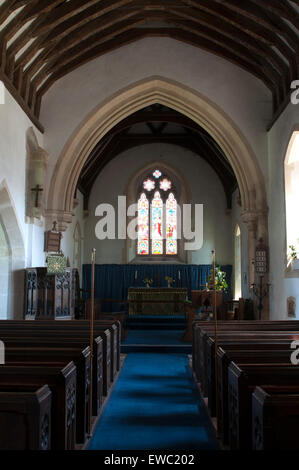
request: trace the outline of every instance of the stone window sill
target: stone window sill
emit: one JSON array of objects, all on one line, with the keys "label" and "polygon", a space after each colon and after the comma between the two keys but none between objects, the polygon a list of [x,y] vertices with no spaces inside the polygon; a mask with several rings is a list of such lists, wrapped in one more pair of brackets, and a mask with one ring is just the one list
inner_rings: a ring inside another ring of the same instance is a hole
[{"label": "stone window sill", "polygon": [[299,277],[299,259],[296,258],[296,259],[291,260],[287,266],[286,271],[286,277]]}]

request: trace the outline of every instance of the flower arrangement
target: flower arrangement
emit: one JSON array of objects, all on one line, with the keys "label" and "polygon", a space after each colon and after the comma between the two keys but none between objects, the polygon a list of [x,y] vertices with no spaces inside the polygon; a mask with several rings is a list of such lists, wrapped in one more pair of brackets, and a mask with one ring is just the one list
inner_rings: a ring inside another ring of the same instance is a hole
[{"label": "flower arrangement", "polygon": [[[289,255],[292,260],[294,260],[298,258],[298,254],[297,247],[294,245],[289,245]],[[299,242],[299,239],[298,240]]]},{"label": "flower arrangement", "polygon": [[172,287],[171,286],[175,281],[172,277],[168,276],[166,276],[165,279],[167,281],[168,285],[168,287]]},{"label": "flower arrangement", "polygon": [[[220,266],[216,266],[215,271],[215,278],[216,290],[226,292],[228,288],[228,284],[226,280],[226,273],[223,271],[221,271]],[[208,280],[209,288],[212,289],[214,288],[213,283],[213,275],[212,268],[210,271],[210,275]]]},{"label": "flower arrangement", "polygon": [[144,280],[143,278],[143,282],[147,285],[146,286],[148,289],[153,282],[153,279],[149,278],[145,278]]}]

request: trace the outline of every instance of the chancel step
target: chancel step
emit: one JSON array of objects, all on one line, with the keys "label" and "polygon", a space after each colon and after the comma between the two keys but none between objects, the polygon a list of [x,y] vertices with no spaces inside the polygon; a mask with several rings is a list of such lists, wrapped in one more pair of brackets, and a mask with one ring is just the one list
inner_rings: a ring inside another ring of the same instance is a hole
[{"label": "chancel step", "polygon": [[185,316],[167,316],[149,315],[151,316],[143,315],[135,315],[133,316],[129,316],[126,321],[126,327],[130,329],[173,329],[171,330],[186,329],[186,320]]}]

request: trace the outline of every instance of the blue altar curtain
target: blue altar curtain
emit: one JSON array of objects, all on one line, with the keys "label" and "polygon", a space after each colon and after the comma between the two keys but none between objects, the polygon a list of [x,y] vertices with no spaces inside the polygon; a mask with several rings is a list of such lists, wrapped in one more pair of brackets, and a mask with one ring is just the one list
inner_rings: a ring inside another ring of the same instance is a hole
[{"label": "blue altar curtain", "polygon": [[[211,265],[191,265],[151,264],[104,264],[95,266],[95,298],[118,299],[127,299],[129,287],[146,287],[142,279],[149,278],[153,279],[152,287],[167,287],[166,275],[176,280],[172,287],[187,287],[189,298],[192,290],[203,289],[208,279],[211,267]],[[89,292],[91,288],[91,265],[86,263],[83,267],[83,288]],[[224,300],[232,299],[231,287],[232,265],[225,265],[220,268],[226,272],[226,279],[229,286],[228,290],[224,295]],[[118,303],[106,302],[102,307],[103,311],[110,312],[121,310]],[[135,274],[137,271],[137,278],[135,281]]]}]

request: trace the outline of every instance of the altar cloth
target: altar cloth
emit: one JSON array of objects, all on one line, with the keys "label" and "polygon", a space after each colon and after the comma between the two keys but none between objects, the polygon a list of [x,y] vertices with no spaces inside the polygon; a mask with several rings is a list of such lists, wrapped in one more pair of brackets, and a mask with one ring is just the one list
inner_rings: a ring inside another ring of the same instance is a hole
[{"label": "altar cloth", "polygon": [[187,299],[188,290],[185,288],[129,288],[128,292],[129,310],[129,315],[185,315],[185,308],[184,303]]}]

